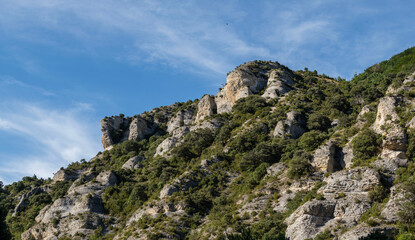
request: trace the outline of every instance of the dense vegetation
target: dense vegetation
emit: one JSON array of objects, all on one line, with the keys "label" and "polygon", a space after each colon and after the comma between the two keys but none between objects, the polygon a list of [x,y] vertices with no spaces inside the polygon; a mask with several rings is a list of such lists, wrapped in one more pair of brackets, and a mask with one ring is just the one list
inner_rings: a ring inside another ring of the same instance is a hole
[{"label": "dense vegetation", "polygon": [[[274,212],[269,199],[265,210],[258,212],[239,214],[236,203],[245,195],[250,199],[260,197],[259,188],[276,179],[266,176],[268,167],[281,161],[287,168],[287,186],[294,181],[311,177],[313,170],[310,163],[315,150],[329,138],[344,146],[353,135],[352,143],[354,158],[352,167],[367,166],[377,158],[383,139],[370,128],[375,116],[372,112],[365,115],[365,125],[360,129],[355,128],[356,118],[364,105],[375,106],[391,84],[399,86],[404,78],[415,71],[415,48],[411,48],[379,64],[374,65],[349,81],[340,78],[336,79],[306,69],[293,72],[296,81],[295,90],[290,92],[283,103],[278,101],[268,101],[256,94],[236,101],[231,114],[217,114],[211,117],[224,123],[222,127],[213,132],[209,130],[192,131],[184,137],[183,143],[174,148],[169,157],[155,156],[157,146],[168,137],[168,133],[152,136],[138,142],[128,140],[114,146],[111,150],[105,151],[94,161],[82,161],[70,164],[65,171],[75,171],[81,169],[90,169],[94,174],[108,169],[114,171],[119,180],[118,184],[105,189],[102,199],[106,213],[117,219],[118,227],[114,227],[112,234],[105,235],[105,231],[97,231],[95,237],[111,239],[115,234],[123,231],[127,220],[137,209],[158,198],[163,186],[187,172],[192,171],[192,181],[200,183],[186,191],[175,192],[170,198],[173,202],[184,201],[188,207],[186,211],[187,217],[180,218],[180,223],[161,217],[157,218],[143,217],[134,227],[151,231],[149,238],[157,239],[167,232],[191,239],[201,239],[199,233],[191,231],[208,219],[210,223],[204,227],[217,234],[217,239],[285,239],[285,219],[301,205],[310,200],[322,198],[316,191],[324,184],[318,184],[310,191],[297,193],[288,203],[286,213]],[[65,195],[72,182],[53,182],[33,176],[6,186],[0,185],[0,236],[4,239],[20,239],[21,234],[35,223],[35,218],[42,208]],[[409,168],[399,169],[395,182],[404,190],[409,201],[405,202],[398,224],[401,230],[397,239],[415,239],[415,165],[414,161],[415,133],[408,130],[408,154],[410,161]],[[306,133],[297,139],[285,139],[271,134],[278,121],[284,120],[289,111],[296,111],[305,121]],[[374,216],[378,216],[380,206],[387,200],[390,186],[386,184],[373,190],[370,197],[373,205],[370,211],[360,220],[368,222]],[[31,195],[24,207],[14,214],[14,210],[21,196],[41,187],[50,189]],[[142,156],[141,168],[133,170],[122,169],[122,165],[133,156]],[[208,174],[201,169],[201,161],[207,159],[220,159],[210,164]],[[196,105],[194,101],[175,105],[173,113]],[[162,109],[157,109],[153,117],[163,123]],[[332,239],[330,232],[325,232],[318,235],[315,239]],[[239,234],[224,234],[229,227]],[[276,191],[274,198],[279,199]],[[245,221],[252,218],[255,222]]]}]

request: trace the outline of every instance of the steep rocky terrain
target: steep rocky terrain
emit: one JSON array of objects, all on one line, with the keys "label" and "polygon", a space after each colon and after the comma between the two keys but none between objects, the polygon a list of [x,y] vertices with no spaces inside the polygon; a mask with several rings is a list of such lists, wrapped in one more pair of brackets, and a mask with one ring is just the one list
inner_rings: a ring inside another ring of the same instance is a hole
[{"label": "steep rocky terrain", "polygon": [[105,117],[101,122],[103,151],[88,161],[82,160],[59,170],[52,179],[24,178],[20,181],[0,188],[1,239],[274,239],[415,239],[415,48],[411,48],[385,61],[370,67],[350,81],[336,79],[307,70],[294,71],[276,62],[255,61],[243,64],[229,73],[225,85],[215,96],[205,95],[199,100],[165,106],[132,117],[120,116]]}]

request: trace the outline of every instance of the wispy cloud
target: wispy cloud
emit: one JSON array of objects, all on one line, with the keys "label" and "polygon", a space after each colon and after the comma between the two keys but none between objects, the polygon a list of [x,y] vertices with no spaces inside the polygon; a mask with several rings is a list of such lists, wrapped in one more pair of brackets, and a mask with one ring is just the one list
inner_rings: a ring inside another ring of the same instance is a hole
[{"label": "wispy cloud", "polygon": [[3,87],[11,86],[15,86],[24,88],[39,92],[41,94],[45,96],[54,96],[56,95],[52,92],[47,90],[40,87],[25,83],[21,81],[17,80],[12,77],[8,76],[0,76],[0,86],[5,86]]},{"label": "wispy cloud", "polygon": [[93,130],[96,125],[87,121],[83,115],[87,115],[90,110],[90,106],[82,104],[78,105],[74,108],[67,110],[58,110],[31,103],[14,103],[0,106],[0,134],[9,136],[18,139],[22,143],[30,147],[26,149],[24,153],[9,153],[0,155],[1,160],[7,159],[7,161],[0,161],[0,174],[4,180],[16,180],[15,176],[31,175],[35,174],[41,177],[51,177],[52,172],[56,172],[61,166],[65,166],[71,162],[80,160],[82,158],[89,158],[95,155],[100,148],[98,139]]},{"label": "wispy cloud", "polygon": [[[372,37],[381,33],[388,36],[383,42],[395,43],[405,40],[390,32],[397,32],[396,27],[383,28],[389,24],[385,16],[390,15],[391,4],[385,1],[377,6],[334,1],[298,1],[294,2],[264,1],[259,4],[252,4],[242,1],[215,1],[207,3],[196,1],[126,1],[104,0],[94,4],[82,1],[45,0],[32,1],[17,0],[3,1],[0,11],[0,30],[17,38],[58,46],[69,51],[87,52],[91,54],[110,54],[113,58],[134,64],[146,62],[164,63],[189,71],[218,74],[224,74],[243,61],[253,59],[276,59],[296,67],[319,62],[320,68],[327,69],[326,73],[343,73],[369,63],[365,62],[358,64],[347,56],[357,57],[363,53],[356,46],[371,52],[372,46],[383,40]],[[396,50],[386,43],[383,48],[383,57]],[[335,60],[341,57],[349,62]],[[75,48],[73,42],[82,43]],[[60,42],[63,35],[67,41]],[[375,17],[378,22],[371,24]],[[398,7],[395,12],[403,9]]]}]

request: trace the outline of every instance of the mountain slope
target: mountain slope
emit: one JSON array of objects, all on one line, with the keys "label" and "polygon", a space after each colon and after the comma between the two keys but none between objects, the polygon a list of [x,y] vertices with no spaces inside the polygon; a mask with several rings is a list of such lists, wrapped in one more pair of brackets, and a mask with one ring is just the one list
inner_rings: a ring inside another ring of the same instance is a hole
[{"label": "mountain slope", "polygon": [[276,62],[256,61],[243,64],[228,74],[226,85],[214,96],[205,95],[199,100],[165,106],[131,117],[119,116],[105,117],[101,122],[103,151],[91,160],[74,163],[56,173],[53,179],[46,180],[30,177],[1,188],[0,198],[2,222],[0,235],[6,239],[264,239],[391,239],[399,235],[401,239],[413,239],[415,217],[412,211],[415,207],[414,173],[415,125],[415,79],[415,48],[411,48],[379,64],[372,66],[349,82],[306,70],[293,71]]}]

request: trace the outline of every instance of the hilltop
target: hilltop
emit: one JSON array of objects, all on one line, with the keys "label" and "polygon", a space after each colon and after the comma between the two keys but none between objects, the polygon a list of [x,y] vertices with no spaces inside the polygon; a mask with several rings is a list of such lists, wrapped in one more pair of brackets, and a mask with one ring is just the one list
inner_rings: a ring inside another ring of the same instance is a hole
[{"label": "hilltop", "polygon": [[224,86],[215,96],[205,95],[199,99],[157,108],[135,116],[112,116],[101,119],[102,143],[104,150],[88,161],[75,162],[57,172],[51,180],[28,177],[0,189],[0,236],[4,239],[289,239],[415,239],[415,110],[415,48],[410,48],[386,61],[373,65],[349,81],[339,78],[333,78],[307,69],[294,71],[275,61],[254,61],[242,64],[229,73]]}]

